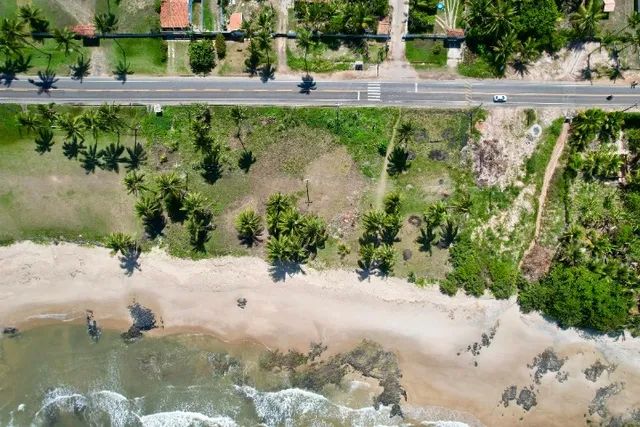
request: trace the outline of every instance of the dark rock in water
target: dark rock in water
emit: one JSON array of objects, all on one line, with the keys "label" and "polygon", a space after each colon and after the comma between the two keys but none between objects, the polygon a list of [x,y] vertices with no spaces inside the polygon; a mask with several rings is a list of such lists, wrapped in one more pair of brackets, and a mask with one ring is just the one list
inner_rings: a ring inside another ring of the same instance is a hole
[{"label": "dark rock in water", "polygon": [[520,393],[516,401],[517,404],[527,411],[528,411],[533,407],[537,405],[537,401],[535,393],[531,389],[527,388],[523,388]]},{"label": "dark rock in water", "polygon": [[97,341],[100,337],[101,333],[101,329],[98,326],[96,321],[93,316],[93,311],[87,309],[86,314],[86,318],[87,330],[89,335],[92,339]]},{"label": "dark rock in water", "polygon": [[214,374],[219,375],[226,375],[235,371],[240,371],[242,367],[241,361],[230,355],[227,353],[224,352],[220,353],[211,353],[207,355],[207,361],[211,366]]},{"label": "dark rock in water", "polygon": [[135,341],[141,338],[143,335],[141,331],[137,326],[133,325],[129,328],[129,330],[121,334],[121,336],[125,342],[130,343]]},{"label": "dark rock in water", "polygon": [[243,309],[246,307],[247,303],[247,299],[245,298],[238,298],[237,301],[237,306],[242,309]]},{"label": "dark rock in water", "polygon": [[128,306],[130,314],[133,319],[133,325],[140,331],[148,331],[157,327],[156,322],[155,316],[151,310],[143,306],[136,302],[135,301],[132,305]]},{"label": "dark rock in water", "polygon": [[515,400],[517,395],[517,386],[515,385],[511,385],[505,389],[502,395],[501,402],[503,403],[504,407],[508,407],[510,401]]},{"label": "dark rock in water", "polygon": [[412,251],[409,249],[404,249],[402,253],[403,260],[406,261],[407,261],[412,258]]},{"label": "dark rock in water", "polygon": [[3,335],[5,335],[11,338],[16,337],[20,334],[18,328],[14,327],[4,327],[3,330]]}]

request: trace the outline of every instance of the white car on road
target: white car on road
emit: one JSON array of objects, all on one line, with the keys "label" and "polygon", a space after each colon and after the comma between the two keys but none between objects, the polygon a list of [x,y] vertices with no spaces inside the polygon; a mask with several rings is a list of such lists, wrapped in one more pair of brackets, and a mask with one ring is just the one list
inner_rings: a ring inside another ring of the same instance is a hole
[{"label": "white car on road", "polygon": [[493,98],[493,102],[500,103],[508,102],[507,101],[507,96],[505,95],[494,95]]}]

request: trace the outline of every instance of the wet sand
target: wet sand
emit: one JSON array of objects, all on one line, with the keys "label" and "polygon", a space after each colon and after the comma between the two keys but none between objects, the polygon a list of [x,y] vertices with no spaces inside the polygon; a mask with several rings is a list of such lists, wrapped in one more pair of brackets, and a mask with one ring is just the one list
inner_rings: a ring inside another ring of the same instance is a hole
[{"label": "wet sand", "polygon": [[[267,264],[258,258],[223,258],[201,261],[175,259],[158,250],[140,256],[140,269],[127,276],[106,249],[65,244],[45,246],[25,242],[0,248],[0,326],[28,327],[42,323],[65,321],[84,321],[85,309],[92,309],[100,326],[124,330],[131,324],[127,307],[134,299],[153,310],[166,328],[154,330],[153,334],[204,332],[230,342],[253,340],[269,347],[307,349],[311,340],[329,344],[329,352],[339,352],[366,338],[377,341],[398,354],[409,406],[435,405],[471,414],[487,425],[560,425],[583,424],[586,419],[599,420],[599,415],[589,413],[589,407],[598,389],[616,383],[624,383],[622,390],[604,402],[610,416],[626,413],[640,404],[640,339],[591,336],[571,330],[563,331],[537,314],[521,314],[514,299],[500,302],[489,298],[445,297],[436,287],[420,289],[401,280],[373,278],[361,281],[353,271],[316,271],[308,269],[275,282]],[[559,369],[544,375],[535,383],[533,359],[547,348],[552,348],[560,359],[566,358]],[[532,386],[538,404],[527,411],[513,399],[506,408],[501,401],[503,390],[516,384],[518,396],[524,387]],[[603,372],[595,382],[587,380],[582,371],[597,361],[617,365],[613,372]],[[238,308],[236,299],[247,298],[246,309]],[[473,425],[473,417],[463,418]]]}]

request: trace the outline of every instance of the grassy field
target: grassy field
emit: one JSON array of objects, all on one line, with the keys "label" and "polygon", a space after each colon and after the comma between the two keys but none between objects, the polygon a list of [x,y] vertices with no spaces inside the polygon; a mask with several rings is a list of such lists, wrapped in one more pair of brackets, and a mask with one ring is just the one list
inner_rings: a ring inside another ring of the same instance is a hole
[{"label": "grassy field", "polygon": [[[38,240],[56,238],[71,240],[96,240],[114,230],[136,233],[141,229],[133,213],[134,198],[124,193],[121,181],[122,176],[111,172],[98,171],[94,174],[86,174],[78,162],[69,161],[62,155],[60,135],[56,136],[52,152],[41,155],[34,151],[33,136],[20,132],[15,121],[15,115],[21,108],[13,105],[2,105],[0,109],[0,180],[3,184],[0,190],[0,242],[27,239]],[[101,144],[105,144],[109,139],[104,139]]]},{"label": "grassy field", "polygon": [[444,47],[441,42],[436,42],[429,40],[411,40],[406,42],[406,58],[416,69],[426,69],[445,66],[447,61],[447,51]]},{"label": "grassy field", "polygon": [[[413,137],[407,146],[413,160],[407,172],[388,178],[385,192],[398,191],[402,197],[402,228],[394,245],[398,255],[394,274],[405,277],[411,273],[427,282],[444,279],[450,270],[449,249],[433,245],[431,252],[423,252],[417,243],[424,211],[432,202],[456,200],[460,188],[469,193],[477,206],[469,212],[475,225],[508,208],[517,194],[476,188],[461,152],[466,143],[470,116],[464,111],[333,108],[295,108],[265,107],[247,108],[240,124],[240,139],[229,107],[211,107],[211,134],[223,147],[222,174],[217,180],[205,180],[199,167],[202,154],[193,146],[190,124],[199,107],[195,106],[166,107],[160,117],[139,108],[125,108],[122,113],[125,129],[119,137],[124,146],[133,144],[132,126],[140,124],[138,140],[144,143],[149,160],[143,168],[147,183],[153,188],[153,178],[163,172],[174,172],[187,182],[188,191],[198,191],[208,198],[214,217],[215,228],[202,251],[193,251],[185,223],[169,220],[158,243],[177,256],[197,258],[229,254],[249,254],[264,256],[264,242],[248,248],[238,241],[234,225],[238,213],[249,207],[264,215],[266,199],[275,192],[291,194],[302,212],[313,212],[326,220],[330,237],[325,247],[310,264],[319,268],[340,266],[355,268],[358,258],[358,239],[362,234],[361,217],[373,208],[376,191],[383,175],[384,154],[396,123],[411,122],[414,126]],[[21,107],[4,105],[0,121],[0,178],[5,185],[0,193],[0,240],[57,238],[98,240],[111,231],[125,231],[142,235],[142,227],[133,210],[134,197],[127,195],[122,182],[123,174],[99,170],[87,175],[77,161],[68,160],[62,155],[60,134],[51,152],[40,155],[34,151],[33,135],[20,134],[14,117]],[[239,166],[244,149],[251,151],[254,161],[247,170]],[[100,133],[99,147],[116,140],[117,135]],[[351,253],[340,255],[338,245],[345,245]],[[307,181],[311,204],[306,203]],[[80,108],[66,109],[79,114]]]},{"label": "grassy field", "polygon": [[111,46],[107,51],[110,52],[109,58],[111,69],[115,69],[116,65],[123,57],[123,49],[127,57],[126,58],[135,74],[150,74],[161,75],[166,73],[167,67],[167,49],[166,42],[160,39],[124,39],[116,41],[112,40],[106,40],[101,43],[106,47]]}]

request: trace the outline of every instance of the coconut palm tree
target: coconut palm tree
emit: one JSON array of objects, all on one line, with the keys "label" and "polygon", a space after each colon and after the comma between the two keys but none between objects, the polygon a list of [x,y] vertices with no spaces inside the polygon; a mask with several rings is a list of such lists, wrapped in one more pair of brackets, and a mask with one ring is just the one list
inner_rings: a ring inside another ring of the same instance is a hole
[{"label": "coconut palm tree", "polygon": [[603,12],[603,4],[602,0],[587,0],[585,4],[581,4],[578,8],[578,10],[571,15],[570,20],[574,30],[578,36],[588,39],[594,38],[599,33],[599,22],[606,17],[606,13]]},{"label": "coconut palm tree", "polygon": [[183,199],[183,203],[181,209],[185,212],[188,217],[195,215],[207,209],[208,200],[205,196],[198,192],[188,192]]},{"label": "coconut palm tree", "polygon": [[28,24],[32,32],[47,32],[49,28],[49,23],[47,19],[43,17],[42,12],[40,9],[31,5],[27,5],[19,7],[19,15],[22,21],[26,24]]},{"label": "coconut palm tree", "polygon": [[136,214],[143,220],[147,234],[154,237],[160,234],[165,224],[165,220],[162,214],[162,207],[156,195],[152,194],[145,194],[135,203],[135,208]]},{"label": "coconut palm tree", "polygon": [[80,117],[83,124],[86,130],[90,131],[93,136],[95,144],[97,143],[99,132],[104,128],[101,117],[97,109],[89,109],[84,111]]},{"label": "coconut palm tree", "polygon": [[384,206],[384,211],[388,214],[399,214],[401,205],[401,196],[399,192],[393,191],[395,192],[388,193],[385,197],[383,202]]},{"label": "coconut palm tree", "polygon": [[125,149],[121,144],[116,142],[117,143],[111,143],[99,152],[103,160],[104,169],[118,173],[119,173],[119,164],[124,162],[124,158],[123,156]]},{"label": "coconut palm tree", "polygon": [[266,58],[267,66],[265,67],[270,68],[271,66],[270,56],[269,53],[271,49],[271,43],[272,37],[270,32],[266,30],[262,30],[257,33],[255,38],[257,43],[257,47],[263,52]]},{"label": "coconut palm tree", "polygon": [[25,110],[18,113],[17,118],[18,125],[23,128],[30,132],[34,132],[38,128],[40,127],[41,123],[40,118],[34,113],[28,110]]},{"label": "coconut palm tree", "polygon": [[398,129],[397,134],[398,132],[398,141],[401,143],[408,143],[412,141],[414,136],[415,131],[415,127],[412,122],[403,122]]},{"label": "coconut palm tree", "polygon": [[215,143],[211,148],[206,151],[201,160],[199,167],[201,171],[201,174],[207,183],[213,184],[222,176],[223,170],[223,158],[222,145]]},{"label": "coconut palm tree", "polygon": [[510,31],[510,32],[501,37],[493,48],[493,64],[500,73],[504,74],[506,68],[506,64],[511,61],[514,54],[518,48],[518,40],[515,31]]},{"label": "coconut palm tree", "polygon": [[262,225],[262,218],[252,209],[248,209],[241,212],[236,219],[235,226],[239,239],[248,246],[252,246],[255,242],[259,241],[259,237],[262,233],[264,229]]},{"label": "coconut palm tree", "polygon": [[617,140],[624,124],[624,113],[618,111],[614,111],[608,113],[604,115],[600,129],[600,139],[605,142],[608,142]]},{"label": "coconut palm tree", "polygon": [[57,28],[53,30],[53,38],[57,45],[57,49],[63,50],[66,56],[75,48],[78,46],[75,40],[76,36],[74,32],[69,29],[65,27],[61,29]]},{"label": "coconut palm tree", "polygon": [[3,18],[0,24],[0,35],[2,40],[1,47],[8,53],[18,54],[23,47],[27,44],[27,36],[24,31],[24,23],[18,19],[12,18]]},{"label": "coconut palm tree", "polygon": [[376,247],[371,243],[360,244],[359,253],[360,257],[358,261],[358,264],[361,269],[368,272],[372,270],[374,266],[376,258]]},{"label": "coconut palm tree", "polygon": [[75,80],[79,80],[82,84],[84,78],[88,76],[90,73],[91,62],[89,58],[85,58],[84,55],[79,55],[76,60],[76,63],[69,65],[70,70],[71,78]]},{"label": "coconut palm tree", "polygon": [[388,275],[393,272],[393,268],[395,264],[396,253],[393,247],[389,244],[384,244],[377,248],[376,247],[375,256],[377,265],[377,269],[384,275]]},{"label": "coconut palm tree", "polygon": [[64,113],[59,115],[58,116],[56,122],[58,126],[65,134],[65,138],[69,140],[84,140],[84,130],[85,130],[83,122],[80,116],[74,116],[69,113]]},{"label": "coconut palm tree", "polygon": [[54,144],[53,137],[53,132],[47,127],[42,127],[44,128],[39,128],[35,140],[36,147],[35,151],[42,155],[47,152],[50,152]]},{"label": "coconut palm tree", "polygon": [[132,171],[138,169],[141,165],[145,164],[147,160],[147,156],[146,152],[143,147],[140,143],[136,142],[132,148],[128,147],[126,148],[127,156],[123,161],[126,165],[126,170]]},{"label": "coconut palm tree", "polygon": [[515,25],[517,12],[509,1],[503,0],[498,0],[491,3],[488,9],[488,16],[486,17],[487,31],[488,35],[492,36],[495,40],[499,40],[509,33],[513,32]]},{"label": "coconut palm tree", "polygon": [[128,256],[136,249],[137,245],[133,237],[127,234],[120,232],[115,232],[109,234],[105,240],[105,246],[111,250],[111,254],[114,255],[120,253],[124,256]]},{"label": "coconut palm tree", "polygon": [[147,189],[145,183],[145,173],[140,173],[136,170],[132,170],[126,174],[123,181],[128,194],[132,194],[136,196],[142,192],[142,191]]},{"label": "coconut palm tree", "polygon": [[109,12],[94,15],[94,24],[97,31],[103,34],[115,32],[118,26],[118,19],[113,13]]},{"label": "coconut palm tree", "polygon": [[435,228],[440,226],[447,217],[447,208],[446,204],[442,201],[438,201],[428,206],[423,215],[427,230],[433,231]]},{"label": "coconut palm tree", "polygon": [[299,234],[303,247],[311,253],[315,253],[319,249],[324,248],[325,243],[328,239],[328,235],[325,221],[317,215],[305,215],[300,225]]},{"label": "coconut palm tree", "polygon": [[279,230],[280,218],[283,214],[285,212],[293,208],[293,202],[289,196],[279,192],[271,195],[266,202],[267,228],[270,235],[279,235]]},{"label": "coconut palm tree", "polygon": [[247,151],[242,143],[241,134],[241,126],[242,122],[246,117],[246,111],[242,106],[237,105],[232,107],[231,112],[231,117],[236,127],[236,136],[240,141],[242,145],[244,150]]},{"label": "coconut palm tree", "polygon": [[290,237],[282,235],[283,236],[271,236],[268,240],[266,246],[267,258],[270,263],[275,264],[287,262],[291,261],[291,253],[293,244]]},{"label": "coconut palm tree", "polygon": [[309,73],[308,63],[307,59],[309,51],[315,44],[310,31],[306,28],[301,28],[296,35],[296,43],[299,49],[301,49],[304,53],[304,57],[305,71],[308,76]]}]

